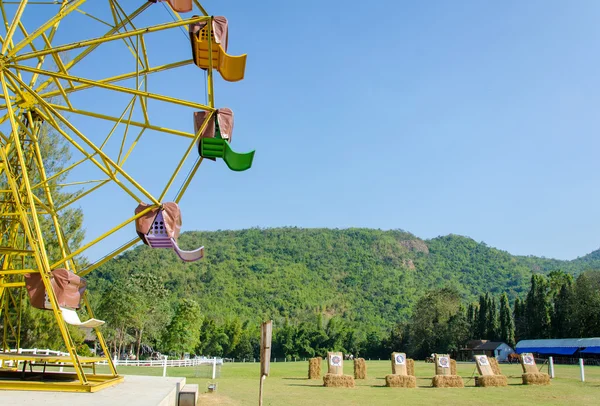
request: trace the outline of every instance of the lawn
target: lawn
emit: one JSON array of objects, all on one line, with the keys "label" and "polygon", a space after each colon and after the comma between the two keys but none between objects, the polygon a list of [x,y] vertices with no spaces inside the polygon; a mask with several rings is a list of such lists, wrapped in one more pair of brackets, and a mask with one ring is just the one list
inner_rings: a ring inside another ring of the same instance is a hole
[{"label": "lawn", "polygon": [[[356,388],[324,388],[321,380],[307,380],[308,362],[272,363],[270,376],[265,379],[263,405],[270,405],[390,405],[394,404],[431,405],[449,404],[472,405],[494,405],[498,403],[516,405],[563,405],[569,403],[573,405],[597,405],[600,398],[600,367],[589,366],[585,368],[586,382],[580,382],[579,366],[555,365],[555,377],[550,386],[524,386],[521,382],[521,366],[501,364],[502,373],[508,376],[509,386],[502,388],[485,388],[475,387],[473,378],[476,374],[475,363],[458,363],[457,373],[463,377],[465,388],[431,388],[434,365],[416,361],[417,389],[385,388],[385,375],[391,373],[391,361],[367,361],[367,380],[356,380]],[[187,382],[199,384],[201,396],[199,404],[254,405],[258,403],[259,363],[228,363],[223,366],[216,381],[218,385],[216,393],[207,393],[207,387],[211,379],[198,376],[199,372],[195,367],[168,369],[167,376],[182,376],[187,378]],[[162,368],[119,367],[119,373],[126,375],[162,375]],[[345,374],[353,374],[353,368],[351,362],[345,362]],[[326,363],[322,362],[322,371],[326,371]],[[201,376],[206,376],[208,370],[202,370]]]}]

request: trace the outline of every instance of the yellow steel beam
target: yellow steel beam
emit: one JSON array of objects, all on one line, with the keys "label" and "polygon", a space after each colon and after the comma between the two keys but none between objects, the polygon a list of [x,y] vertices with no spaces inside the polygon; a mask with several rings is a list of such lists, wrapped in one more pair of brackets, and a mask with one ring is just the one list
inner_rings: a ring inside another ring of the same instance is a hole
[{"label": "yellow steel beam", "polygon": [[[62,9],[53,17],[40,26],[37,30],[32,33],[27,37],[17,44],[6,54],[9,58],[13,58],[16,54],[40,35],[57,22],[64,18],[87,0],[72,0],[66,8]],[[3,49],[3,53],[6,51]]]},{"label": "yellow steel beam", "polygon": [[95,186],[67,201],[57,208],[56,211],[59,212],[65,208],[71,205],[94,191],[99,189],[101,187],[110,182],[110,179],[106,179]]},{"label": "yellow steel beam", "polygon": [[[57,111],[50,106],[47,102],[29,88],[25,83],[21,81],[9,71],[6,72],[19,82],[19,84],[33,95],[38,101],[38,103],[48,110],[50,116],[54,115],[100,156],[105,161],[118,171],[121,175],[154,203],[158,203],[158,201],[125,171],[86,137]],[[85,155],[89,155],[86,151],[77,144],[67,133],[63,131],[56,122],[55,129],[59,132]],[[127,191],[138,201],[140,201],[135,194],[132,194],[126,187],[116,180],[115,181],[123,188]],[[103,167],[95,159],[90,158],[100,169],[104,171]],[[104,172],[109,176],[112,176],[109,170]],[[35,109],[40,114],[44,114],[37,108]]]},{"label": "yellow steel beam", "polygon": [[25,282],[9,282],[3,283],[5,282],[0,282],[0,286],[4,288],[12,288],[21,287],[25,287]]},{"label": "yellow steel beam", "polygon": [[18,8],[13,18],[13,20],[7,33],[2,46],[1,53],[5,54],[9,46],[12,42],[12,38],[15,32],[27,4],[28,0],[22,0],[20,3]]},{"label": "yellow steel beam", "polygon": [[128,242],[118,249],[108,254],[100,260],[80,271],[78,274],[81,278],[85,276],[123,252],[135,245],[141,242],[137,237]]},{"label": "yellow steel beam", "polygon": [[[118,186],[119,186],[135,200],[140,201],[138,196],[120,181],[114,178],[110,170],[107,170],[107,168],[99,163],[92,155],[99,155],[104,162],[107,162],[104,154],[99,151],[95,145],[96,154],[90,154],[71,137],[64,131],[52,116],[54,113],[47,106],[43,106],[48,110],[48,115],[44,114],[40,109],[36,108],[36,112],[53,126],[57,132],[58,132],[77,149],[92,162],[102,171],[108,176],[112,178]],[[74,128],[70,123],[61,116],[62,120],[61,121]],[[79,131],[75,129],[76,133],[82,137],[82,135]],[[150,196],[151,200],[154,201],[156,200]],[[83,137],[88,142],[87,138]],[[125,176],[129,178],[129,175]],[[136,181],[135,185],[137,185]]]},{"label": "yellow steel beam", "polygon": [[201,127],[190,144],[187,149],[169,180],[165,186],[162,193],[159,198],[159,201],[162,201],[180,170],[188,156],[196,144],[208,124],[214,113],[210,112],[207,116],[203,122]]},{"label": "yellow steel beam", "polygon": [[[161,126],[143,123],[131,120],[130,125],[141,128],[145,129],[154,130],[159,132],[171,134],[188,138],[194,138],[194,134],[190,132],[182,131]],[[55,104],[49,102],[49,105],[58,110],[66,111],[72,113],[105,120],[118,123],[120,120],[119,118],[110,116],[103,114],[97,113]]]},{"label": "yellow steel beam", "polygon": [[214,99],[213,76],[213,70],[212,45],[213,43],[211,39],[212,37],[213,19],[214,18],[210,17],[210,20],[207,26],[208,50],[208,56],[207,83],[208,103],[211,108],[214,108]]},{"label": "yellow steel beam", "polygon": [[188,187],[192,179],[194,178],[195,174],[203,161],[204,157],[199,157],[201,158],[197,161],[189,175],[182,186],[176,197],[174,201],[175,203],[179,203],[184,194]]},{"label": "yellow steel beam", "polygon": [[[36,72],[51,77],[67,80],[71,80],[88,85],[138,96],[184,106],[209,111],[214,111],[214,101],[211,107],[201,104],[168,96],[147,92],[125,87],[105,83],[61,73],[44,70],[22,65],[13,65],[11,62],[10,67],[19,67],[21,70],[34,73]],[[27,88],[37,99],[42,99],[42,96],[35,93],[29,88]]]},{"label": "yellow steel beam", "polygon": [[100,146],[100,149],[103,149],[104,147],[108,142],[118,127],[119,124],[122,123],[123,118],[127,112],[127,111],[135,102],[137,96],[133,96],[129,103],[128,104],[123,111],[120,117],[116,120],[114,125],[103,142]]},{"label": "yellow steel beam", "polygon": [[154,205],[151,205],[147,208],[118,225],[85,245],[73,252],[65,258],[51,265],[52,269],[53,269],[64,263],[65,261],[70,259],[76,256],[85,251],[85,250],[99,242],[126,226],[140,217],[144,215],[151,210],[159,207],[159,203]]},{"label": "yellow steel beam", "polygon": [[[82,60],[101,44],[97,44],[92,46],[91,46],[84,50],[79,54],[65,66],[67,70],[74,66]],[[132,20],[139,15],[152,4],[149,2],[145,2],[140,5],[140,7],[127,16],[127,20]],[[107,32],[103,37],[108,37],[122,28],[122,25],[117,25]],[[48,86],[51,82],[50,78],[43,83],[35,90],[39,93]]]},{"label": "yellow steel beam", "polygon": [[[74,168],[84,162],[88,160],[88,159],[89,158],[85,157],[84,158],[80,160],[75,162],[67,167],[56,173],[47,179],[46,182],[48,182],[58,177]],[[36,189],[42,186],[44,182],[39,182],[33,186],[32,189]],[[98,154],[93,154],[90,156],[94,156]]]},{"label": "yellow steel beam", "polygon": [[[44,193],[49,206],[46,210],[50,213],[56,233],[58,245],[63,258],[67,257],[67,250],[65,247],[67,243],[62,237],[61,227],[57,214],[54,209],[54,201],[49,187],[47,182],[47,178],[42,155],[38,142],[34,142],[33,146],[38,168],[40,178],[44,185]],[[72,269],[75,263],[69,264],[68,261],[65,265],[68,270]],[[31,120],[31,114],[29,111],[28,114]],[[29,124],[34,125],[32,120]],[[39,135],[39,124],[37,130]]]},{"label": "yellow steel beam", "polygon": [[[193,63],[193,59],[191,59],[181,61],[163,65],[152,68],[143,69],[138,72],[132,72],[115,76],[113,77],[97,80],[94,82],[99,83],[109,83],[116,82],[133,78],[138,74],[142,76],[146,76],[150,74],[189,65]],[[94,86],[90,84],[84,84],[78,85],[64,90],[68,93],[88,89]],[[61,94],[58,90],[55,90],[39,94],[42,97],[47,98],[59,95]]]},{"label": "yellow steel beam", "polygon": [[[58,28],[60,21],[59,19],[54,25],[48,37],[44,33],[43,35],[45,39],[48,39],[49,44],[53,40]],[[37,81],[38,76],[34,74],[31,79],[30,83],[30,87],[33,87]],[[39,58],[37,67],[42,68],[45,58],[46,57]],[[25,37],[29,36],[24,26],[21,23],[20,27]],[[67,2],[63,2],[58,12],[61,13],[67,5]],[[36,49],[31,41],[30,46],[35,53]],[[52,46],[47,43],[47,47]],[[60,87],[59,83],[56,84]],[[58,82],[58,80],[55,81]],[[67,102],[68,104],[68,99]]]},{"label": "yellow steel beam", "polygon": [[26,53],[11,58],[12,61],[22,61],[53,53],[58,53],[83,47],[106,43],[112,41],[148,33],[161,31],[185,25],[192,24],[202,21],[207,21],[210,17],[198,16],[189,19],[146,27],[117,34],[85,40],[39,51]]},{"label": "yellow steel beam", "polygon": [[198,7],[203,14],[203,15],[208,16],[208,14],[204,8],[203,7],[198,0],[193,0],[194,4]]},{"label": "yellow steel beam", "polygon": [[38,271],[37,270],[29,269],[17,269],[15,270],[11,269],[8,269],[4,270],[0,270],[0,275],[20,275],[34,273],[38,273]]},{"label": "yellow steel beam", "polygon": [[[88,383],[78,358],[73,341],[65,324],[55,295],[49,278],[51,270],[36,209],[35,204],[31,198],[33,194],[29,180],[24,154],[20,144],[17,139],[15,147],[22,173],[21,179],[25,188],[26,193],[30,198],[25,202],[21,202],[20,191],[15,179],[7,172],[7,177],[13,193],[13,197],[19,207],[23,207],[28,204],[31,215],[31,224],[26,213],[22,213],[21,220],[28,242],[35,254],[34,257],[42,279],[55,318],[67,349],[71,356],[79,381],[83,384]],[[5,99],[10,112],[13,110],[10,102],[7,83],[4,71],[0,71],[0,80]],[[18,136],[19,132],[17,123],[12,113],[9,118],[14,136]],[[5,163],[9,164],[8,158],[4,154],[4,150],[0,147],[0,156]]]}]

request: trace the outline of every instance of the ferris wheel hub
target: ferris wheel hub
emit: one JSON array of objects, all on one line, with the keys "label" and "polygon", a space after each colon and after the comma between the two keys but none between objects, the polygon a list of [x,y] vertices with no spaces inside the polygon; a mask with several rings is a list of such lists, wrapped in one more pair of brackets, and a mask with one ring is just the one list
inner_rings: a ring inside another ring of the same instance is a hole
[{"label": "ferris wheel hub", "polygon": [[4,71],[7,68],[8,62],[9,61],[7,56],[3,55],[0,55],[0,71]]},{"label": "ferris wheel hub", "polygon": [[16,102],[17,106],[23,109],[28,110],[32,110],[35,106],[37,104],[37,100],[36,99],[32,94],[28,93],[23,93],[19,95],[18,94]]}]

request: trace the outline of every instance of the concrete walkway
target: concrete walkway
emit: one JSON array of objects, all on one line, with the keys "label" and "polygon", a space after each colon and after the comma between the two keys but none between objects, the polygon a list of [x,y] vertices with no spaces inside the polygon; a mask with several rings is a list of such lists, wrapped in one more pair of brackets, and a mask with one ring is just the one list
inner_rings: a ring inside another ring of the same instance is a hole
[{"label": "concrete walkway", "polygon": [[36,406],[40,405],[63,406],[115,406],[119,405],[130,406],[177,406],[178,391],[187,383],[185,378],[124,375],[124,382],[94,393],[72,393],[50,392],[20,391],[8,391],[0,390],[0,405],[21,406]]}]

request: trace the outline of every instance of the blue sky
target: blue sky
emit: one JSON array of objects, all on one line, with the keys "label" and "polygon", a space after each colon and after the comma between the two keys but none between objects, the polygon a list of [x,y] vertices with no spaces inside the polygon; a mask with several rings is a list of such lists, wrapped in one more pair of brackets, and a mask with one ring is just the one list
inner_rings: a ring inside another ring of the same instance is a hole
[{"label": "blue sky", "polygon": [[[182,204],[184,231],[287,226],[312,227],[365,227],[407,230],[424,239],[451,233],[465,235],[514,254],[574,259],[600,247],[598,120],[600,74],[598,52],[600,3],[596,1],[369,1],[301,1],[203,1],[208,13],[227,16],[229,23],[229,54],[248,53],[246,78],[236,84],[215,80],[217,107],[232,107],[236,117],[232,148],[241,152],[256,149],[254,166],[246,172],[230,172],[223,162],[204,162]],[[119,211],[131,216],[136,205],[130,198],[106,191],[83,203],[89,239],[120,221],[107,213]],[[154,86],[204,103],[203,72],[189,67],[176,78],[155,79]],[[115,57],[99,57],[80,68],[80,76],[102,77],[122,60]],[[192,131],[191,113],[157,109],[152,113],[176,127]],[[157,58],[167,58],[173,53],[190,51],[183,34],[177,33],[177,45],[157,37]],[[81,92],[79,107],[103,111],[114,104],[110,94],[93,98]],[[133,237],[132,228],[89,251],[92,260]],[[162,5],[153,5],[147,22],[171,21]],[[147,154],[177,147],[158,138],[145,144]],[[148,155],[131,160],[132,171],[146,166]],[[97,127],[89,121],[74,119],[83,130],[93,133]],[[61,43],[71,42],[76,29],[71,25]]]}]

